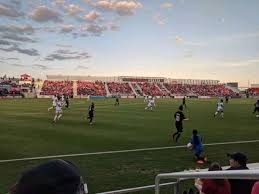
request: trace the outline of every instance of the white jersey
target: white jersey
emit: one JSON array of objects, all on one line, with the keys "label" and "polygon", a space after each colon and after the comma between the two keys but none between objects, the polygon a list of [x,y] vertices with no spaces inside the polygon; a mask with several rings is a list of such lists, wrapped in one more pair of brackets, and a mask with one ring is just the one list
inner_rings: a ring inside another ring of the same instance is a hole
[{"label": "white jersey", "polygon": [[57,98],[58,97],[54,96],[52,98],[52,103],[55,108],[57,103]]},{"label": "white jersey", "polygon": [[57,101],[56,104],[56,113],[61,113],[62,111],[62,102],[61,101]]},{"label": "white jersey", "polygon": [[148,107],[153,107],[155,104],[155,100],[153,99],[149,99],[148,103]]},{"label": "white jersey", "polygon": [[222,111],[224,108],[224,103],[222,102],[218,102],[217,105],[217,111]]}]

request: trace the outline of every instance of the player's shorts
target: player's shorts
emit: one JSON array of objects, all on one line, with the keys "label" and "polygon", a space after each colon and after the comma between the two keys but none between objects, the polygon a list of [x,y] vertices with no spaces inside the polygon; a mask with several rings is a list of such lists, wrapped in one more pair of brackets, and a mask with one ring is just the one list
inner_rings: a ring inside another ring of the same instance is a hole
[{"label": "player's shorts", "polygon": [[61,108],[60,110],[59,108],[57,111],[56,109],[56,114],[61,114],[62,112]]},{"label": "player's shorts", "polygon": [[254,112],[259,112],[259,107],[255,107]]},{"label": "player's shorts", "polygon": [[89,112],[88,115],[89,113],[89,118],[95,117],[94,116],[93,112]]},{"label": "player's shorts", "polygon": [[195,148],[195,155],[199,155],[197,156],[201,155],[202,151],[203,153],[203,148],[202,147],[199,147]]},{"label": "player's shorts", "polygon": [[175,123],[175,126],[178,132],[183,132],[183,125],[181,124]]},{"label": "player's shorts", "polygon": [[222,108],[218,108],[217,111],[218,112],[223,112],[223,109]]}]

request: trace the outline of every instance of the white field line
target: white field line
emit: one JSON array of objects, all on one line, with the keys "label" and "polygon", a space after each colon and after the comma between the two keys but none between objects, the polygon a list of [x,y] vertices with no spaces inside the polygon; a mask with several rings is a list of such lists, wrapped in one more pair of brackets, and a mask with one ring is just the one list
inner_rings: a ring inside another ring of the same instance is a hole
[{"label": "white field line", "polygon": [[[83,156],[100,155],[109,154],[124,153],[137,152],[148,151],[152,151],[169,149],[186,148],[186,145],[180,145],[178,146],[159,147],[148,148],[134,149],[123,150],[119,150],[98,152],[90,152],[77,154],[73,154],[55,155],[46,156],[34,157],[20,158],[12,159],[0,160],[0,163],[4,163],[22,161],[28,161],[33,160],[50,159],[58,158],[71,157],[76,157]],[[259,140],[250,140],[246,141],[236,141],[228,142],[210,143],[204,144],[204,146],[209,146],[226,145],[239,144],[254,143],[259,142]]]}]

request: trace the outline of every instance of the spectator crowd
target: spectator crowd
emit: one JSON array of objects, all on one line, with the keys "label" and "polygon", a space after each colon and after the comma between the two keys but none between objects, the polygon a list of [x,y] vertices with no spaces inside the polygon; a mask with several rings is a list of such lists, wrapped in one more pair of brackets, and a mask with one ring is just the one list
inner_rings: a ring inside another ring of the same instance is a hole
[{"label": "spectator crowd", "polygon": [[45,80],[42,87],[40,95],[50,95],[61,94],[59,95],[65,94],[71,96],[73,95],[73,82],[71,81],[53,81]]},{"label": "spectator crowd", "polygon": [[98,82],[100,81],[95,82],[79,81],[77,81],[77,95],[86,95],[101,96],[105,96],[106,94],[105,86],[103,82]]},{"label": "spectator crowd", "polygon": [[107,83],[109,91],[111,94],[112,95],[118,95],[133,96],[134,94],[134,93],[128,83],[122,83],[110,82],[108,83]]}]

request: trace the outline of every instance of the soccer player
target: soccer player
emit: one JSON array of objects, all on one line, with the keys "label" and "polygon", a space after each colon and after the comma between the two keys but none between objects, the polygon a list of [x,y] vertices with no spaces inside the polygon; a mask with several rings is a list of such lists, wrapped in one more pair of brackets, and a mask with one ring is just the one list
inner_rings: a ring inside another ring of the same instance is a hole
[{"label": "soccer player", "polygon": [[94,114],[95,108],[94,102],[92,102],[90,106],[88,108],[88,114],[89,124],[92,125],[93,123]]},{"label": "soccer player", "polygon": [[58,98],[56,102],[56,108],[55,106],[56,110],[56,114],[55,114],[53,122],[56,123],[58,119],[59,120],[62,116],[62,106],[63,106],[62,102],[60,98]]},{"label": "soccer player", "polygon": [[152,98],[152,97],[148,99],[148,103],[146,108],[144,109],[147,110],[148,110],[148,109],[152,111],[154,106],[155,106],[155,98]]},{"label": "soccer player", "polygon": [[65,95],[65,102],[66,106],[65,104],[66,108],[69,108],[69,96],[67,95]]},{"label": "soccer player", "polygon": [[186,100],[185,95],[182,101],[182,105],[186,108]]},{"label": "soccer player", "polygon": [[258,115],[259,113],[259,100],[257,100],[257,101],[254,105],[255,109],[254,107],[253,115],[254,114],[257,112]]},{"label": "soccer player", "polygon": [[144,96],[144,102],[148,102],[148,96],[146,96],[148,95]]},{"label": "soccer player", "polygon": [[120,98],[116,97],[115,104],[113,105],[118,106],[119,106],[119,99]]},{"label": "soccer player", "polygon": [[214,114],[214,117],[218,115],[219,112],[222,119],[224,116],[224,106],[223,99],[221,99],[220,102],[217,103],[217,110]]},{"label": "soccer player", "polygon": [[174,115],[175,121],[175,126],[177,130],[173,135],[173,139],[177,142],[180,137],[182,132],[183,132],[183,120],[188,120],[183,113],[183,106],[181,105],[180,104],[179,109],[177,112],[176,111]]},{"label": "soccer player", "polygon": [[192,133],[193,134],[190,142],[191,143],[193,148],[195,152],[195,156],[196,160],[197,163],[202,164],[207,161],[207,157],[201,157],[201,153],[202,153],[204,149],[203,148],[202,139],[198,134],[198,133],[197,129],[194,129]]},{"label": "soccer player", "polygon": [[48,108],[48,111],[50,111],[50,110],[55,108],[56,106],[57,99],[57,95],[54,95],[52,98],[52,106]]},{"label": "soccer player", "polygon": [[225,96],[225,102],[228,103],[229,101],[229,97],[227,96]]}]

